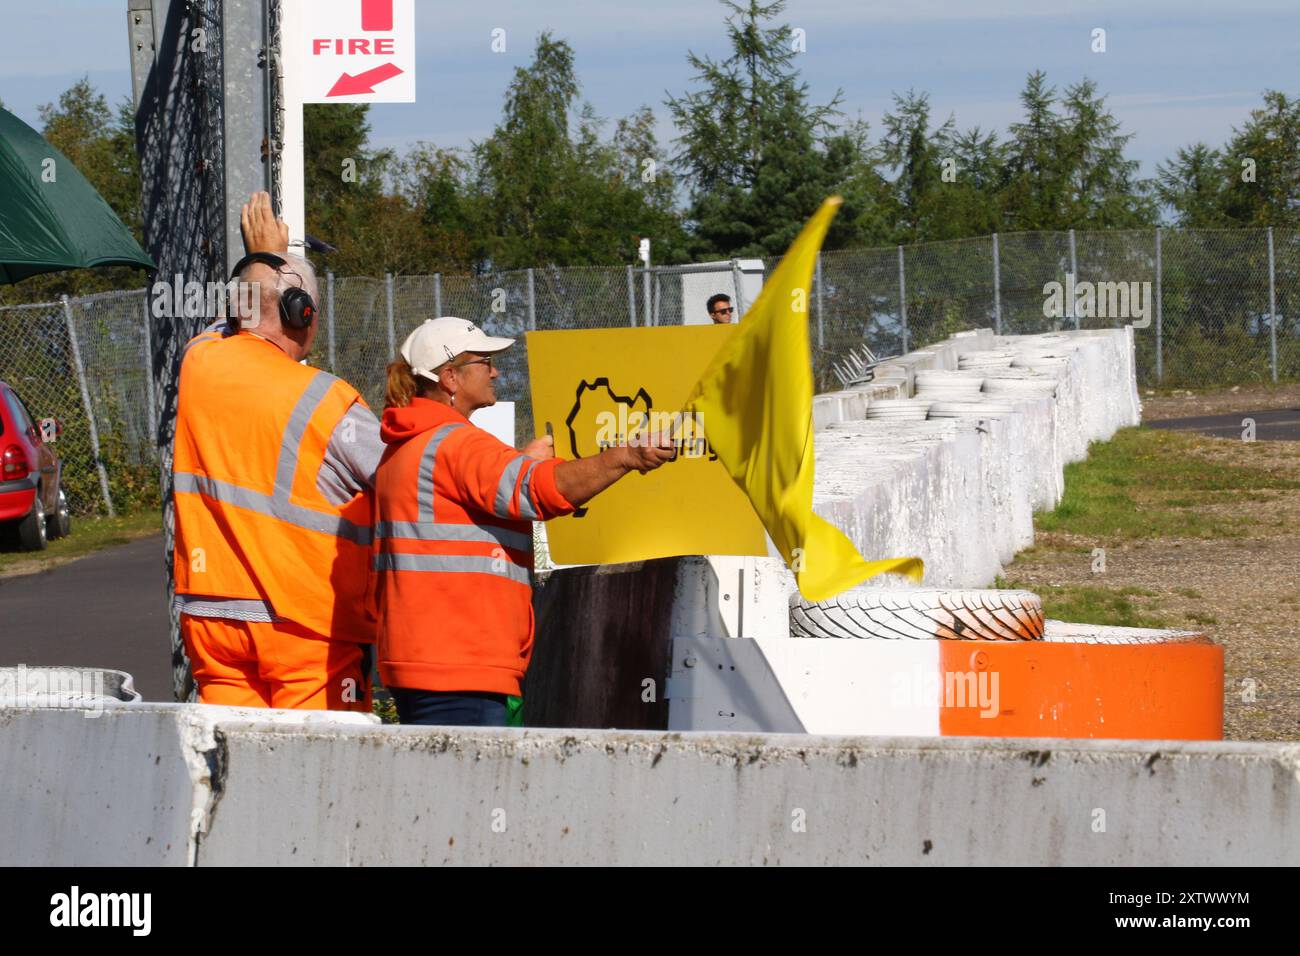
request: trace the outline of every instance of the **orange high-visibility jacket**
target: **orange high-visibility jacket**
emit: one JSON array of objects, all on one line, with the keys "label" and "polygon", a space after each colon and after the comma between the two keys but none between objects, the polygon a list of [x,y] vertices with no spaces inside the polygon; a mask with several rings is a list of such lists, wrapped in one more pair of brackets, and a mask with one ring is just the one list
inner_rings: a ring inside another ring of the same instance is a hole
[{"label": "orange high-visibility jacket", "polygon": [[263,601],[280,617],[327,638],[366,643],[374,641],[375,623],[369,596],[370,534],[370,496],[360,493],[345,505],[331,504],[317,488],[317,479],[332,432],[354,403],[364,403],[354,388],[334,376],[291,360],[277,345],[246,332],[230,336],[206,332],[188,343],[180,372],[173,466],[175,489],[175,593]]},{"label": "orange high-visibility jacket", "polygon": [[517,695],[531,656],[534,628],[531,592],[533,546],[531,522],[568,514],[574,509],[556,487],[554,474],[560,458],[540,462],[509,447],[445,404],[415,397],[409,407],[385,409],[380,435],[388,445],[376,472],[374,528],[379,627],[378,660],[385,686],[436,691],[471,691]]}]

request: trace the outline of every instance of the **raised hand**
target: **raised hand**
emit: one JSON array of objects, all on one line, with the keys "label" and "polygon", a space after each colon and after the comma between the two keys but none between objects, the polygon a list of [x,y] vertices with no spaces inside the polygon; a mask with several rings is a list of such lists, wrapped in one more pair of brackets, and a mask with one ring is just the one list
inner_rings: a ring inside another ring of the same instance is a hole
[{"label": "raised hand", "polygon": [[241,231],[245,247],[246,253],[265,252],[283,256],[288,250],[289,230],[287,225],[274,214],[269,193],[263,191],[252,194],[249,200],[241,208]]}]

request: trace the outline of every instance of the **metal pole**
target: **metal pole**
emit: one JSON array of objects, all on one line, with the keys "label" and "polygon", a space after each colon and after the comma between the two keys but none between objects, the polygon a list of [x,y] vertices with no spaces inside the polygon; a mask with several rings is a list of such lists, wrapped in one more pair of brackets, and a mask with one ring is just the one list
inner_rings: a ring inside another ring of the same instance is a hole
[{"label": "metal pole", "polygon": [[823,286],[822,255],[819,249],[817,254],[815,271],[817,327],[818,333],[818,348],[824,350]]},{"label": "metal pole", "polygon": [[627,280],[628,303],[630,324],[631,327],[636,327],[635,295],[634,278],[634,267],[629,263],[626,274]]},{"label": "metal pole", "polygon": [[[291,38],[306,37],[311,27],[311,18],[305,0],[282,0],[280,22],[281,44],[279,59],[282,71],[279,77],[283,115],[283,140],[281,146],[280,215],[289,226],[291,247],[304,241],[305,218],[304,103],[304,85],[308,70],[307,44],[291,42]],[[232,112],[231,101],[227,99],[226,113]]]},{"label": "metal pole", "polygon": [[152,359],[153,353],[149,294],[147,289],[142,297],[143,301],[144,317],[143,327],[144,333],[144,364],[148,426],[150,430],[150,437],[156,450],[158,444],[157,401],[154,386],[152,367]]},{"label": "metal pole", "polygon": [[335,308],[334,275],[332,272],[327,272],[327,287],[326,308],[328,355],[328,360],[331,373],[336,373],[337,367],[336,343]]},{"label": "metal pole", "polygon": [[[266,190],[276,194],[271,179],[274,165],[275,137],[267,134],[274,122],[270,113],[271,85],[277,81],[263,52],[269,41],[266,35],[266,14],[264,0],[223,0],[219,5],[221,21],[221,89],[217,92],[222,98],[222,156],[204,157],[221,166],[225,218],[223,275],[227,276],[243,254],[240,220],[241,206],[252,192]],[[282,208],[275,209],[289,225],[295,239],[302,240],[302,201],[301,104],[296,104],[299,126],[297,169],[292,171],[293,152],[287,148],[283,170],[286,181],[296,177],[299,186],[296,206],[288,201],[287,188],[282,193]],[[295,104],[286,101],[286,112],[293,113]],[[204,21],[197,19],[190,21],[208,28]],[[266,157],[261,154],[265,143]]]},{"label": "metal pole", "polygon": [[435,317],[440,317],[443,315],[442,304],[442,296],[441,273],[435,273],[433,277],[434,283],[434,307]]},{"label": "metal pole", "polygon": [[651,284],[650,261],[648,256],[644,263],[643,278],[643,322],[645,327],[650,327],[652,323],[652,305]]},{"label": "metal pole", "polygon": [[388,354],[390,359],[396,352],[393,293],[393,279],[391,273],[385,273]]},{"label": "metal pole", "polygon": [[1002,335],[1002,316],[1000,294],[1000,261],[999,236],[995,231],[992,235],[993,278],[995,334]]},{"label": "metal pole", "polygon": [[1275,384],[1278,380],[1277,341],[1276,337],[1277,317],[1275,293],[1275,272],[1274,239],[1273,228],[1269,226],[1267,232],[1269,279],[1270,346],[1272,379]]},{"label": "metal pole", "polygon": [[1156,324],[1156,373],[1158,382],[1163,381],[1162,300],[1162,228],[1157,225],[1155,240],[1155,302]]},{"label": "metal pole", "polygon": [[134,111],[138,112],[148,77],[154,62],[155,53],[152,6],[152,0],[128,0],[128,30],[131,49],[132,95]]},{"label": "metal pole", "polygon": [[98,432],[89,394],[85,373],[75,329],[75,324],[69,299],[66,294],[61,296],[69,338],[71,352],[85,410],[87,417],[91,449],[95,462],[102,494],[110,517],[116,516],[110,492],[106,471],[101,456]]},{"label": "metal pole", "polygon": [[[1075,230],[1070,228],[1069,233],[1070,274],[1073,278],[1074,285],[1078,283],[1078,279]],[[1074,319],[1074,324],[1076,329],[1081,328],[1081,320],[1076,311],[1074,296],[1071,294],[1069,303],[1070,317]]]},{"label": "metal pole", "polygon": [[906,290],[905,277],[904,254],[903,245],[897,246],[898,258],[899,294],[902,344],[901,352],[905,355],[908,351],[908,344],[909,335],[906,304]]},{"label": "metal pole", "polygon": [[743,276],[738,259],[734,258],[731,261],[733,283],[735,294],[735,309],[734,320],[739,322],[746,308],[743,292],[743,286],[742,282]]},{"label": "metal pole", "polygon": [[534,269],[530,267],[527,271],[528,307],[528,327],[530,331],[536,331],[535,289]]}]

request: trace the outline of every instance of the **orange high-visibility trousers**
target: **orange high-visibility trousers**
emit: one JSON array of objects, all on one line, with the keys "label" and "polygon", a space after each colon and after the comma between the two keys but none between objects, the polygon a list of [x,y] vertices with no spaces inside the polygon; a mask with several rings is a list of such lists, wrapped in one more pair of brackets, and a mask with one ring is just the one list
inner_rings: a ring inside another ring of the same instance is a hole
[{"label": "orange high-visibility trousers", "polygon": [[370,675],[363,672],[363,645],[354,642],[326,639],[290,622],[271,623],[251,622],[181,615],[181,632],[202,703],[235,706],[295,709],[371,711]]}]

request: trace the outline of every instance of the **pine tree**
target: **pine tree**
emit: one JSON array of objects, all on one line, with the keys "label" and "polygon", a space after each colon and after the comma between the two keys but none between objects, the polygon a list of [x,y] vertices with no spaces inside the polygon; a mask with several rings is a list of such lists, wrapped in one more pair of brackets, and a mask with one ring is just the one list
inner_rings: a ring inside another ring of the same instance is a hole
[{"label": "pine tree", "polygon": [[780,255],[825,197],[838,191],[845,194],[846,204],[825,244],[830,249],[849,241],[863,211],[847,201],[864,195],[861,186],[850,181],[859,164],[855,149],[861,140],[855,131],[840,131],[832,120],[838,115],[839,92],[827,104],[811,104],[807,84],[800,81],[794,62],[797,53],[789,25],[764,26],[784,11],[784,0],[764,4],[751,0],[744,6],[725,0],[731,56],[721,62],[688,52],[697,89],[666,101],[681,132],[675,160],[691,192],[687,218],[693,225],[693,251],[697,256]]},{"label": "pine tree", "polygon": [[1180,149],[1173,160],[1158,164],[1155,189],[1158,199],[1173,212],[1174,222],[1178,226],[1192,228],[1216,228],[1229,224],[1224,213],[1224,193],[1228,185],[1223,154],[1201,142]]},{"label": "pine tree", "polygon": [[1148,183],[1137,178],[1138,162],[1124,155],[1133,134],[1125,133],[1098,93],[1095,82],[1085,79],[1068,87],[1059,99],[1041,70],[1031,73],[1020,96],[1025,119],[1011,125],[1002,206],[1007,230],[1045,230],[1075,228],[1127,228],[1154,223],[1155,211]]},{"label": "pine tree", "polygon": [[1098,96],[1095,82],[1085,79],[1066,88],[1060,152],[1065,171],[1064,224],[1094,229],[1129,228],[1148,225],[1154,222],[1155,209],[1150,197],[1150,184],[1138,178],[1139,162],[1126,157],[1125,151],[1134,134],[1121,132],[1121,124],[1107,108],[1104,96]]},{"label": "pine tree", "polygon": [[1045,72],[1035,71],[1029,75],[1020,97],[1024,115],[1023,121],[1011,124],[1005,188],[1005,217],[1008,230],[1031,230],[1055,228],[1059,225],[1064,199],[1063,169],[1058,147],[1063,136],[1062,123],[1054,109],[1056,91],[1047,85]]},{"label": "pine tree", "polygon": [[532,63],[517,70],[507,92],[503,118],[489,138],[473,148],[473,207],[477,212],[480,241],[475,251],[484,267],[503,268],[554,265],[623,264],[633,259],[639,237],[649,236],[669,248],[682,248],[681,228],[671,202],[673,187],[653,137],[653,117],[644,111],[622,121],[611,142],[601,138],[605,124],[589,106],[577,107],[578,87],[572,50],[567,43],[544,32],[538,39]]},{"label": "pine tree", "polygon": [[[1289,98],[1280,91],[1269,90],[1264,93],[1264,106],[1251,111],[1249,119],[1224,148],[1226,188],[1223,198],[1223,214],[1232,222],[1251,226],[1300,227],[1300,98]],[[1254,175],[1243,175],[1252,165]]]}]

